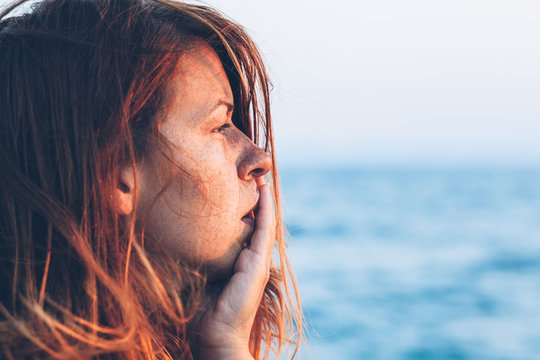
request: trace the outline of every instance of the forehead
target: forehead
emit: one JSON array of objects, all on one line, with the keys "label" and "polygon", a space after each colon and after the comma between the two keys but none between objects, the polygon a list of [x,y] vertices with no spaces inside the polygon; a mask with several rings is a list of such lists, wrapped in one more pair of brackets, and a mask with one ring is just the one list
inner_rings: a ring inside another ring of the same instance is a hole
[{"label": "forehead", "polygon": [[218,56],[214,50],[208,45],[204,43],[197,43],[183,54],[180,58],[173,77],[170,82],[167,94],[169,106],[175,108],[190,112],[197,111],[205,111],[219,101],[225,101],[233,104],[233,94],[226,73]]}]

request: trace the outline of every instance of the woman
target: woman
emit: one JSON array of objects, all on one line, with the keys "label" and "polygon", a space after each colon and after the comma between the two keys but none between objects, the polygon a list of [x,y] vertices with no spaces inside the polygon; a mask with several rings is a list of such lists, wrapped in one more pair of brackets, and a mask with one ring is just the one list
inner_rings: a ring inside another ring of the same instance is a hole
[{"label": "woman", "polygon": [[[243,29],[208,7],[156,0],[47,0],[35,5],[29,13],[12,17],[12,10],[20,11],[21,0],[0,14],[0,113],[2,140],[0,147],[1,240],[0,281],[0,336],[2,358],[109,359],[228,359],[265,358],[273,351],[278,357],[285,345],[298,343],[302,323],[296,289],[285,254],[271,126],[268,79],[258,51]],[[270,255],[275,241],[280,265],[274,266]],[[271,171],[273,193],[262,178]]]}]

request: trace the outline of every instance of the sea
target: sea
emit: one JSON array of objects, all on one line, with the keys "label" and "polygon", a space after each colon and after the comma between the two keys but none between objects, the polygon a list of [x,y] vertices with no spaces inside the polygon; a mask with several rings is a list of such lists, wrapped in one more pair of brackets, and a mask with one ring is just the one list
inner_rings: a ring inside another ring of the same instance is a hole
[{"label": "sea", "polygon": [[289,256],[298,281],[307,328],[306,343],[300,352],[299,359],[428,360],[540,360],[540,168],[431,168],[417,167],[383,168],[354,166],[338,167],[285,168],[281,170],[282,193],[284,217],[289,233]]}]

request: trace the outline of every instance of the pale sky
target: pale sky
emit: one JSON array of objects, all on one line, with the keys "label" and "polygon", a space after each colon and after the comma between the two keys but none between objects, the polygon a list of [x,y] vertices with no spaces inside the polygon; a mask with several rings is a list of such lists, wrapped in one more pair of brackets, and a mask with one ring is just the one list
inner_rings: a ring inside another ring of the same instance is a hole
[{"label": "pale sky", "polygon": [[245,26],[260,45],[267,60],[275,83],[274,109],[280,160],[285,163],[330,161],[342,163],[407,164],[438,163],[492,164],[540,163],[540,2],[536,0],[455,0],[439,1],[433,0],[287,1],[207,0]]},{"label": "pale sky", "polygon": [[278,161],[283,164],[319,163],[403,165],[410,164],[540,164],[540,0],[369,0],[303,1],[207,0],[206,3],[216,7],[246,27],[259,45],[266,60],[274,83],[273,108],[278,150]]}]

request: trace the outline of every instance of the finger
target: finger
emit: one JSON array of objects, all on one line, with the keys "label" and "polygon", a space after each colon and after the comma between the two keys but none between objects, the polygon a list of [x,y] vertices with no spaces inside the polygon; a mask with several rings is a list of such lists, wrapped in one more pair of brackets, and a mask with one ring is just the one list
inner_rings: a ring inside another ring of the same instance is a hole
[{"label": "finger", "polygon": [[265,178],[261,176],[262,177],[258,177],[255,179],[257,186],[260,186],[266,183]]},{"label": "finger", "polygon": [[259,192],[259,201],[257,213],[255,219],[255,228],[251,237],[250,246],[242,250],[235,265],[235,271],[219,297],[214,315],[223,322],[233,326],[239,326],[249,333],[265,288],[268,279],[271,254],[275,238],[275,219],[272,202],[272,196],[269,186],[262,181],[257,181]]},{"label": "finger", "polygon": [[259,200],[256,217],[255,218],[255,228],[251,237],[250,250],[256,253],[264,256],[264,258],[269,258],[271,253],[275,238],[275,216],[273,208],[272,195],[269,186],[265,184],[261,177],[258,182]]}]

